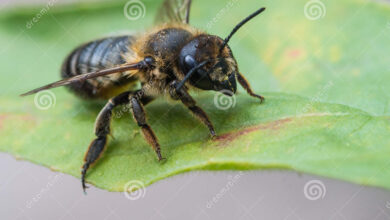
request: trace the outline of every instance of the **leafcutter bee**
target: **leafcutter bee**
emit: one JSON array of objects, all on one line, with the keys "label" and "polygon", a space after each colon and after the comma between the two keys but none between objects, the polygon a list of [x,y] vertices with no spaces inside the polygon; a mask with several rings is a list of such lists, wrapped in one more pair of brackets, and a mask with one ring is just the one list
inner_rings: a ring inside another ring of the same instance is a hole
[{"label": "leafcutter bee", "polygon": [[[152,146],[156,153],[159,161],[163,159],[158,140],[153,131],[147,122],[144,107],[157,97],[164,96],[170,99],[180,101],[208,128],[212,137],[216,136],[214,128],[207,115],[196,103],[189,93],[190,89],[207,90],[214,90],[230,96],[236,92],[238,82],[246,90],[248,94],[263,101],[263,97],[254,93],[246,79],[239,71],[237,63],[228,44],[232,36],[247,22],[265,10],[265,8],[260,8],[236,25],[229,35],[223,39],[217,36],[208,34],[189,25],[189,16],[191,4],[191,0],[165,0],[159,12],[159,18],[163,18],[164,23],[147,32],[132,36],[131,35],[104,38],[87,43],[73,50],[63,63],[61,74],[63,79],[23,94],[22,96],[33,94],[40,91],[65,85],[78,96],[88,99],[109,99],[98,115],[95,124],[95,133],[96,137],[89,146],[85,156],[81,172],[81,180],[84,193],[86,188],[85,181],[86,172],[91,165],[99,159],[107,144],[107,137],[110,133],[110,124],[113,108],[120,105],[128,104],[135,121],[141,129],[146,141]],[[141,89],[134,89],[134,85],[139,81]]]}]

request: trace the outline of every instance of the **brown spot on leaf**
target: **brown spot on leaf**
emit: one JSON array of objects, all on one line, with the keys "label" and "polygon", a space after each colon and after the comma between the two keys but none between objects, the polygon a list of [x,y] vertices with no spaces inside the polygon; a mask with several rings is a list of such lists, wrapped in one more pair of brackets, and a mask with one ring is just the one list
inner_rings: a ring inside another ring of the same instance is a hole
[{"label": "brown spot on leaf", "polygon": [[31,115],[27,114],[21,115],[3,114],[0,114],[0,131],[3,127],[3,124],[5,120],[9,119],[13,121],[14,120],[21,120],[27,122],[35,122],[35,118]]},{"label": "brown spot on leaf", "polygon": [[281,125],[282,125],[291,121],[293,119],[289,118],[285,118],[287,119],[282,119],[264,124],[262,124],[245,128],[241,130],[231,132],[217,136],[214,140],[220,142],[221,144],[225,144],[234,140],[241,136],[248,134],[255,131],[262,130],[276,130],[280,129]]}]

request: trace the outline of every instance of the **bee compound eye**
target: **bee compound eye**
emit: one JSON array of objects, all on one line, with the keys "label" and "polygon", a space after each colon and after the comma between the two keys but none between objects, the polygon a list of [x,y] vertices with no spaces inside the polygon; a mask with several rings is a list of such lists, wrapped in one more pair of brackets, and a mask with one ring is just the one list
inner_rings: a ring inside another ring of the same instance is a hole
[{"label": "bee compound eye", "polygon": [[187,55],[186,57],[185,55],[184,62],[187,69],[187,71],[188,71],[196,66],[196,62],[194,58],[190,55]]}]

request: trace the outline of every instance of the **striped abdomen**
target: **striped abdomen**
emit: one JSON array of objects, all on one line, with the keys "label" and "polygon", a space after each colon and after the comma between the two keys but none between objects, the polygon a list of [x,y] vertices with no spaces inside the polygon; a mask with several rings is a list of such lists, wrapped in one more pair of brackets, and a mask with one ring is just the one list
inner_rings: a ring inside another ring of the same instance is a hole
[{"label": "striped abdomen", "polygon": [[[123,54],[131,52],[129,49],[131,45],[135,40],[135,38],[131,36],[122,36],[118,37],[111,37],[93,41],[78,47],[68,56],[62,66],[61,75],[63,79],[72,77],[78,75],[105,69],[125,63],[123,58]],[[122,73],[108,75],[72,84],[67,86],[79,96],[86,98],[110,98],[116,91],[125,90],[127,86],[128,88],[130,83],[136,81],[136,78],[132,77],[128,78]]]}]

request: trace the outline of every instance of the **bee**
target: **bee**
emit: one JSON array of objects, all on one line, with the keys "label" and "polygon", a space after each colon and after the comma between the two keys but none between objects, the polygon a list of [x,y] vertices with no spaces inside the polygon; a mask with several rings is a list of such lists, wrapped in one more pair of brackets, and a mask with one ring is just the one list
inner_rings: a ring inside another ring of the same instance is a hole
[{"label": "bee", "polygon": [[[118,36],[105,38],[84,44],[73,50],[63,63],[61,73],[62,80],[47,85],[30,91],[21,95],[22,96],[33,94],[40,91],[65,85],[78,96],[87,99],[104,99],[108,101],[98,115],[95,124],[94,132],[96,137],[90,144],[84,158],[84,163],[81,169],[81,182],[84,193],[87,187],[85,181],[87,170],[99,159],[107,145],[113,108],[118,106],[128,104],[135,121],[140,128],[146,140],[156,153],[159,161],[163,160],[159,142],[152,129],[147,122],[144,106],[159,97],[163,96],[169,99],[182,102],[208,129],[213,138],[217,135],[208,115],[197,105],[188,90],[213,90],[231,96],[237,91],[237,81],[246,90],[249,95],[259,99],[260,103],[264,101],[264,97],[253,92],[248,82],[238,69],[238,65],[228,44],[232,36],[247,22],[266,9],[262,7],[237,24],[227,37],[223,39],[217,36],[208,34],[189,25],[189,19],[191,0],[165,0],[159,11],[159,18],[164,23],[149,31],[135,35]],[[135,89],[138,81],[141,86],[141,89]]]}]

